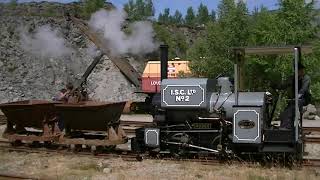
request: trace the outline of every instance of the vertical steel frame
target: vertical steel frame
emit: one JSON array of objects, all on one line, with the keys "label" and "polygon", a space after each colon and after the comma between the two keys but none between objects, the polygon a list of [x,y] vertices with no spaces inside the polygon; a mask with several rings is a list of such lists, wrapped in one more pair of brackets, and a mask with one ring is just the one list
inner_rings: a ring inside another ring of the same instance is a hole
[{"label": "vertical steel frame", "polygon": [[299,120],[300,116],[299,109],[299,105],[298,88],[298,65],[300,60],[301,52],[301,48],[299,47],[295,47],[294,50],[294,80],[295,84],[294,82],[295,102],[294,121],[294,126],[293,126],[295,130],[295,141],[298,141],[299,137]]}]

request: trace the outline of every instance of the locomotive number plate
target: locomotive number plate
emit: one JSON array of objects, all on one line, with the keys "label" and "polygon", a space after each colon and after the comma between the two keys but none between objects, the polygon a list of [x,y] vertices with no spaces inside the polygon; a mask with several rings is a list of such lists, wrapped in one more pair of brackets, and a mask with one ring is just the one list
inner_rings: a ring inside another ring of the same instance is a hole
[{"label": "locomotive number plate", "polygon": [[166,105],[167,106],[189,106],[198,107],[202,105],[204,103],[205,99],[205,93],[203,88],[199,85],[168,85],[163,89],[162,94],[162,100]]}]

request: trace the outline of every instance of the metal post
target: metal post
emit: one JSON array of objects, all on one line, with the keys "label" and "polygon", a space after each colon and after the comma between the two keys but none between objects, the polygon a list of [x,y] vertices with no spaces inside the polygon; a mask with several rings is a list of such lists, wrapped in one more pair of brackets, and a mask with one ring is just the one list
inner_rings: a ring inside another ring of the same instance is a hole
[{"label": "metal post", "polygon": [[234,70],[234,86],[235,102],[236,107],[238,104],[238,90],[239,84],[238,80],[239,82],[238,73],[238,57],[237,50],[234,50],[235,59]]},{"label": "metal post", "polygon": [[244,71],[245,71],[244,65],[246,64],[244,64],[245,58],[245,51],[240,51],[238,54],[239,58],[238,56],[238,72],[239,84],[238,82],[239,86],[239,90],[242,91],[246,90],[245,89],[245,75]]},{"label": "metal post", "polygon": [[235,75],[234,80],[234,87],[235,101],[235,105],[238,105],[238,65],[236,64],[234,64],[234,72],[235,70],[234,74],[235,72],[234,77]]},{"label": "metal post", "polygon": [[298,130],[299,126],[298,125],[298,121],[300,116],[299,115],[299,104],[298,99],[299,101],[298,94],[298,70],[299,54],[299,48],[295,47],[294,50],[294,66],[295,82],[295,90],[294,88],[295,92],[295,109],[294,120],[295,136],[295,140],[298,141]]}]

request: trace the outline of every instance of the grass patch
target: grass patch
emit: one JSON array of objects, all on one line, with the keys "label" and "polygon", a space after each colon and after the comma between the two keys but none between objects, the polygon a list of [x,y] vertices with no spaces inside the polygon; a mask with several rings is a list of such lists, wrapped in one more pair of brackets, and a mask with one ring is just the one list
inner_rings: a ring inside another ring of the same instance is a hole
[{"label": "grass patch", "polygon": [[248,180],[269,180],[269,178],[267,177],[262,176],[254,174],[249,174],[248,176]]},{"label": "grass patch", "polygon": [[98,171],[100,170],[96,163],[86,163],[82,164],[73,165],[69,168],[76,170],[87,171]]}]

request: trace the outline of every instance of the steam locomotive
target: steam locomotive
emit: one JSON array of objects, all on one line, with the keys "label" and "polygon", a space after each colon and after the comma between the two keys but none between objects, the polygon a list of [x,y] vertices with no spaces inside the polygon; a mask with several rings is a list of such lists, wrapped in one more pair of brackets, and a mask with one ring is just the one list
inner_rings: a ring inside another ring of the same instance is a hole
[{"label": "steam locomotive", "polygon": [[[160,47],[161,53],[161,93],[155,96],[152,101],[155,108],[154,119],[155,124],[153,126],[141,128],[136,130],[136,137],[132,139],[131,143],[132,151],[141,152],[171,153],[178,154],[206,152],[219,155],[234,154],[258,154],[279,153],[291,155],[298,159],[302,159],[303,148],[302,133],[301,128],[302,124],[297,107],[292,120],[294,129],[284,129],[270,125],[273,115],[272,111],[275,105],[272,95],[267,92],[239,92],[239,73],[240,75],[239,61],[244,58],[245,52],[265,53],[273,51],[277,53],[281,52],[288,53],[293,51],[295,55],[294,64],[294,70],[297,75],[297,64],[299,60],[301,51],[301,47],[275,48],[267,48],[268,50],[256,48],[246,49],[234,49],[235,61],[235,68],[234,83],[232,83],[229,77],[220,77],[216,79],[200,78],[172,79],[167,79],[167,67],[168,47],[164,45]],[[298,99],[296,97],[296,108]],[[294,91],[297,93],[297,86]]]}]

